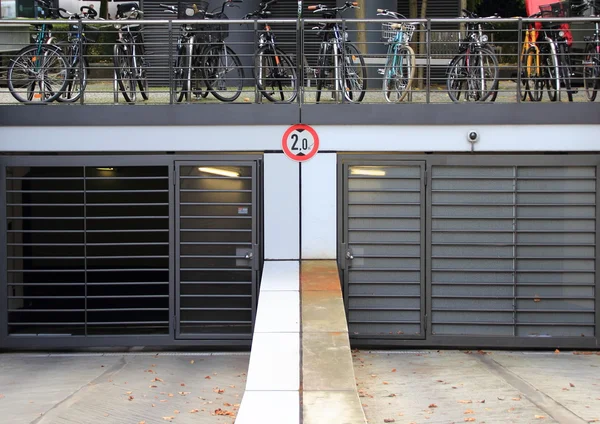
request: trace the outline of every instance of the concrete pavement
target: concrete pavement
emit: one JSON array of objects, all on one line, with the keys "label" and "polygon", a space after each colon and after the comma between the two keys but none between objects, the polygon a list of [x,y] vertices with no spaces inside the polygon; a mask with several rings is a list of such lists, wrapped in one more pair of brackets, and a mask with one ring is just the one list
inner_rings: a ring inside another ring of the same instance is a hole
[{"label": "concrete pavement", "polygon": [[467,422],[495,424],[500,423],[548,423],[575,424],[600,421],[600,352],[566,352],[440,351],[421,351],[354,351],[353,356],[358,387],[363,407],[369,423],[460,423]]},{"label": "concrete pavement", "polygon": [[233,423],[244,391],[249,355],[244,353],[219,355],[213,354],[176,353],[144,354],[4,354],[0,355],[0,422],[7,424],[104,424],[203,423]]}]

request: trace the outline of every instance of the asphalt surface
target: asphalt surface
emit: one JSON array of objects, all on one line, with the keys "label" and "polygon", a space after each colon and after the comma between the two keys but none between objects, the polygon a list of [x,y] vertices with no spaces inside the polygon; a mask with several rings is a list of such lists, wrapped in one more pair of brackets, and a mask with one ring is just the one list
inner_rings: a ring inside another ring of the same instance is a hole
[{"label": "asphalt surface", "polygon": [[0,424],[99,424],[208,423],[233,423],[244,391],[249,357],[248,353],[234,354],[196,354],[150,353],[133,355],[127,354],[0,354]]},{"label": "asphalt surface", "polygon": [[549,423],[572,424],[600,422],[600,352],[515,352],[493,351],[353,351],[353,357],[359,395],[369,423],[462,423],[466,422],[495,424],[506,423]]}]

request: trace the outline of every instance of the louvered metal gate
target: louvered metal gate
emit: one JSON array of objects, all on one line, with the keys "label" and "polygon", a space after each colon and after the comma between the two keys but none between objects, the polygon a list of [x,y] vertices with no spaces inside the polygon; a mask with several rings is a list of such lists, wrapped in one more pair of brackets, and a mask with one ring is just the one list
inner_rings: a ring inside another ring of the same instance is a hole
[{"label": "louvered metal gate", "polygon": [[176,290],[177,338],[221,339],[228,338],[251,338],[256,306],[256,292],[258,267],[259,263],[258,236],[257,166],[255,162],[238,163],[212,162],[176,162]]},{"label": "louvered metal gate", "polygon": [[390,161],[389,157],[363,156],[359,162],[352,156],[342,156],[340,162],[340,243],[338,257],[344,280],[344,292],[350,335],[358,344],[410,344],[410,339],[426,339],[416,343],[433,345],[506,346],[542,347],[558,343],[575,347],[595,347],[597,342],[598,314],[598,278],[596,270],[600,258],[597,248],[600,237],[598,226],[600,193],[598,189],[599,157],[497,156],[451,156],[437,155],[417,156],[415,161]]},{"label": "louvered metal gate", "polygon": [[432,334],[525,337],[595,337],[597,206],[597,166],[436,166],[432,168],[431,199],[431,305]]},{"label": "louvered metal gate", "polygon": [[344,205],[343,238],[339,254],[344,272],[344,291],[350,336],[354,338],[424,338],[424,285],[425,281],[424,262],[425,241],[424,162],[381,162],[376,164],[360,162],[349,162],[344,165]]}]

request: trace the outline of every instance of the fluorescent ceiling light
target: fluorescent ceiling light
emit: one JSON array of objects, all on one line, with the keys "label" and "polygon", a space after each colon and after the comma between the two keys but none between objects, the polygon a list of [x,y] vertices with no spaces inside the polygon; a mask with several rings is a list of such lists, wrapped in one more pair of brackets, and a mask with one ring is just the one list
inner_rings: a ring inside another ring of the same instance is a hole
[{"label": "fluorescent ceiling light", "polygon": [[205,167],[201,167],[197,169],[199,170],[199,171],[212,174],[229,177],[239,177],[240,174],[237,172],[227,170],[218,168]]},{"label": "fluorescent ceiling light", "polygon": [[103,171],[114,171],[114,168],[110,167],[100,167],[95,169],[98,169],[96,170]]},{"label": "fluorescent ceiling light", "polygon": [[353,168],[355,167],[351,168],[351,175],[375,176],[385,176],[386,174],[385,170],[380,169],[360,168]]}]

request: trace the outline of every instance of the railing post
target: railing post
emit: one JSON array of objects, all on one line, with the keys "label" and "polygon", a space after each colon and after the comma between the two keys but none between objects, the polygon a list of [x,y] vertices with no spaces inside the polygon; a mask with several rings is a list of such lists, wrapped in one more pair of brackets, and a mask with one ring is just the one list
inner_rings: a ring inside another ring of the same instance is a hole
[{"label": "railing post", "polygon": [[[258,38],[258,26],[257,19],[254,19],[253,24],[254,22],[253,29],[253,38],[255,47],[253,51],[258,52],[259,47]],[[258,86],[258,82],[259,81],[255,80],[254,88],[255,92],[255,103],[260,104],[258,103],[262,103],[262,95],[259,91]],[[254,65],[256,62],[256,58],[252,58],[254,59]],[[255,78],[259,77],[259,75],[255,75]],[[274,56],[277,52],[273,52]],[[254,69],[255,73],[258,70]]]},{"label": "railing post", "polygon": [[523,22],[521,16],[518,19],[518,38],[517,59],[518,63],[517,64],[517,94],[516,92],[517,99],[517,103],[521,103],[522,75],[523,70],[522,67],[522,56],[521,58],[523,47],[522,33],[523,27]]},{"label": "railing post", "polygon": [[427,54],[426,63],[426,103],[429,104],[431,100],[431,86],[430,88],[431,82],[431,19],[428,17],[426,25],[426,56]]},{"label": "railing post", "polygon": [[297,29],[296,65],[297,69],[297,101],[300,108],[304,102],[304,51],[303,34],[304,36],[303,11],[303,0],[298,0]]},{"label": "railing post", "polygon": [[[79,70],[79,88],[81,92],[80,95],[80,104],[83,105],[84,103],[84,92],[85,94],[84,85],[84,81],[83,74],[84,70],[83,43],[82,36],[83,38],[83,23],[80,18],[78,21],[78,48],[79,64],[78,62]],[[70,95],[76,94],[72,91],[74,87],[74,80],[71,86],[71,91]],[[70,71],[67,75],[67,77],[71,77],[72,73]]]},{"label": "railing post", "polygon": [[169,61],[168,65],[169,79],[169,104],[173,105],[174,99],[174,94],[173,75],[174,71],[173,50],[173,41],[172,20],[169,20],[168,27],[168,35],[169,33],[168,42],[168,49],[169,55],[168,59]]}]

